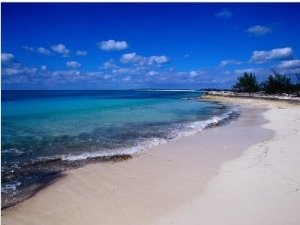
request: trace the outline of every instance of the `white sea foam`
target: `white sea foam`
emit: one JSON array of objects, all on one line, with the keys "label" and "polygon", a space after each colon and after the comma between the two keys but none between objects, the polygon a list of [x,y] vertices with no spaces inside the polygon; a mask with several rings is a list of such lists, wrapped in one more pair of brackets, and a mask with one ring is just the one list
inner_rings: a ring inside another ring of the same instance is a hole
[{"label": "white sea foam", "polygon": [[175,140],[185,136],[189,136],[201,131],[202,131],[209,126],[213,125],[217,125],[219,123],[223,120],[228,118],[232,113],[237,112],[237,108],[232,110],[219,116],[213,116],[209,119],[204,121],[199,121],[179,126],[171,132],[169,133],[168,137],[162,138],[153,138],[145,139],[137,144],[136,146],[106,151],[92,152],[87,152],[82,154],[76,155],[63,155],[61,160],[71,161],[84,160],[90,158],[103,157],[107,157],[127,154],[132,155],[150,148],[167,142],[170,140]]},{"label": "white sea foam", "polygon": [[17,187],[21,185],[21,182],[11,182],[13,183],[6,184],[1,186],[1,192],[6,193],[10,192],[11,191],[17,191]]},{"label": "white sea foam", "polygon": [[153,139],[146,141],[144,141],[135,146],[127,148],[123,148],[107,151],[95,152],[91,152],[85,153],[78,155],[66,155],[62,156],[62,160],[73,161],[80,160],[84,160],[90,158],[103,157],[107,157],[121,155],[127,154],[132,155],[136,153],[144,150],[156,145],[158,145],[166,142],[166,140],[165,139],[153,138]]},{"label": "white sea foam", "polygon": [[16,154],[20,155],[24,153],[24,151],[22,151],[16,148],[9,148],[11,149],[7,149],[1,150],[2,155],[3,154]]}]

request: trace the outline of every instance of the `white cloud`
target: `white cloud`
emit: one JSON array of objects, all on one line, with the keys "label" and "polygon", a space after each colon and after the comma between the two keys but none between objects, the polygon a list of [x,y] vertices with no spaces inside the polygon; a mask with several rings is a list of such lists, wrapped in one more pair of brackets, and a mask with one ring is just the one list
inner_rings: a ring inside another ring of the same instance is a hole
[{"label": "white cloud", "polygon": [[24,67],[23,70],[23,72],[21,73],[31,75],[36,74],[38,70],[36,69],[38,68],[30,68]]},{"label": "white cloud", "polygon": [[247,69],[242,69],[234,70],[234,74],[235,72],[236,74],[241,75],[245,73],[255,73],[260,70],[262,69],[249,68]]},{"label": "white cloud", "polygon": [[102,67],[99,67],[102,69],[106,69],[117,68],[119,67],[115,64],[114,60],[110,60],[108,61],[103,63]]},{"label": "white cloud", "polygon": [[122,81],[127,82],[131,80],[131,78],[132,77],[128,76],[124,78],[123,77]]},{"label": "white cloud", "polygon": [[14,59],[14,55],[10,53],[1,53],[1,61],[2,63],[9,62],[13,61]]},{"label": "white cloud", "polygon": [[291,69],[300,68],[300,60],[288,60],[290,61],[285,61],[281,62],[278,66],[278,68],[287,69]]},{"label": "white cloud", "polygon": [[84,56],[88,54],[87,51],[83,51],[77,50],[76,53],[76,55],[80,56]]},{"label": "white cloud", "polygon": [[4,68],[9,68],[18,69],[22,67],[22,65],[16,61],[16,60],[13,54],[9,53],[1,53],[1,57],[2,73]]},{"label": "white cloud", "polygon": [[55,71],[53,72],[53,76],[76,76],[80,75],[80,71],[74,70],[58,70],[60,71]]},{"label": "white cloud", "polygon": [[163,64],[169,61],[168,57],[164,56],[151,56],[148,61],[148,64],[151,65],[155,63],[159,64]]},{"label": "white cloud", "polygon": [[47,70],[47,68],[44,64],[42,67],[41,65],[41,70],[45,70],[43,71]]},{"label": "white cloud", "polygon": [[22,70],[15,68],[2,68],[2,74],[5,75],[14,75],[19,74],[23,71]]},{"label": "white cloud", "polygon": [[223,10],[215,14],[215,17],[220,18],[230,18],[232,16],[232,12],[227,8],[223,8]]},{"label": "white cloud", "polygon": [[110,75],[105,75],[104,78],[105,80],[110,79],[114,76]]},{"label": "white cloud", "polygon": [[115,74],[129,74],[136,75],[140,74],[140,69],[138,68],[116,68],[112,70],[112,73]]},{"label": "white cloud", "polygon": [[31,75],[35,74],[37,71],[37,69],[35,68],[29,68],[25,67],[17,68],[12,67],[10,68],[2,68],[2,72],[1,70],[2,75]]},{"label": "white cloud", "polygon": [[81,64],[79,62],[75,61],[70,61],[65,64],[69,67],[76,68],[80,68],[81,66]]},{"label": "white cloud", "polygon": [[198,76],[197,72],[195,71],[190,71],[189,76],[191,78]]},{"label": "white cloud", "polygon": [[115,51],[124,50],[128,48],[128,44],[124,41],[117,41],[113,40],[109,40],[107,41],[103,41],[99,43],[98,44],[100,48],[101,49],[105,51]]},{"label": "white cloud", "polygon": [[70,52],[70,50],[66,48],[66,46],[62,44],[57,44],[59,45],[55,45],[50,48],[55,52],[63,55],[64,56],[68,56]]},{"label": "white cloud", "polygon": [[259,25],[255,25],[255,26],[250,27],[245,31],[248,33],[252,35],[258,36],[262,36],[272,32],[272,29],[268,28],[269,27]]},{"label": "white cloud", "polygon": [[[199,88],[199,84],[206,86],[207,83],[213,83],[214,77],[215,75],[209,72],[205,71],[198,70],[184,71],[171,71],[167,71],[161,72],[160,71],[159,76],[151,77],[147,77],[149,78],[149,82],[160,85],[163,84],[171,85],[175,85],[176,87]],[[221,78],[224,79],[224,77]]]},{"label": "white cloud", "polygon": [[46,49],[42,47],[39,47],[37,50],[39,53],[49,55],[51,53],[50,50]]},{"label": "white cloud", "polygon": [[99,72],[87,72],[86,75],[90,77],[97,77],[95,78],[102,76],[103,76],[103,72],[99,71],[101,72],[97,71]]},{"label": "white cloud", "polygon": [[158,72],[154,71],[150,71],[146,74],[149,76],[154,76],[160,74]]},{"label": "white cloud", "polygon": [[119,60],[123,63],[135,63],[143,59],[143,57],[138,55],[135,53],[129,53],[122,55],[121,59]]},{"label": "white cloud", "polygon": [[141,66],[149,66],[156,65],[161,66],[161,64],[167,63],[169,60],[169,58],[163,55],[161,56],[154,56],[146,57],[138,55],[135,53],[129,53],[122,55],[122,56],[120,60],[122,63],[129,64],[129,63]]},{"label": "white cloud", "polygon": [[242,64],[242,62],[237,60],[225,60],[221,61],[221,63],[219,64],[219,68],[224,68],[229,65],[238,65]]},{"label": "white cloud", "polygon": [[293,50],[292,48],[288,47],[284,48],[273,49],[270,51],[254,51],[250,60],[251,63],[263,63],[274,60],[287,60],[292,58]]},{"label": "white cloud", "polygon": [[1,56],[1,61],[2,65],[1,72],[1,80],[2,84],[9,84],[24,83],[28,82],[35,83],[37,75],[38,69],[33,67],[34,68],[25,67],[15,59],[14,55],[9,53],[2,53]]},{"label": "white cloud", "polygon": [[5,84],[13,84],[20,83],[24,83],[28,82],[28,80],[26,76],[10,76],[8,77],[4,78],[6,79],[2,79],[2,83]]},{"label": "white cloud", "polygon": [[27,45],[22,45],[22,48],[29,51],[34,51],[34,48],[33,47],[25,46]]},{"label": "white cloud", "polygon": [[189,78],[190,79],[197,78],[195,77],[200,77],[200,74],[202,78],[203,76],[206,72],[204,71],[197,71],[193,70],[189,72],[186,74],[187,73],[183,73],[184,75],[185,76]]}]

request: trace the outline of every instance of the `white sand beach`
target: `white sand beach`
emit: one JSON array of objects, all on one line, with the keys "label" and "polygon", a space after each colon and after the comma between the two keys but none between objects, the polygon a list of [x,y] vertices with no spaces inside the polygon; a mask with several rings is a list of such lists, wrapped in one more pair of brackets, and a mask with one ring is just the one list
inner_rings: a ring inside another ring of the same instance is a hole
[{"label": "white sand beach", "polygon": [[38,193],[33,197],[16,206],[2,212],[2,224],[8,225],[21,224],[73,224],[90,224],[121,225],[148,224],[160,225],[175,224],[179,225],[206,224],[221,224],[225,225],[246,224],[264,225],[269,224],[300,224],[300,106],[280,101],[271,101],[255,99],[246,99],[213,97],[219,100],[228,101],[241,107],[241,116],[226,125],[207,129],[192,136],[186,137],[157,146],[143,152],[124,162],[92,164],[85,167],[67,172],[65,177]]}]

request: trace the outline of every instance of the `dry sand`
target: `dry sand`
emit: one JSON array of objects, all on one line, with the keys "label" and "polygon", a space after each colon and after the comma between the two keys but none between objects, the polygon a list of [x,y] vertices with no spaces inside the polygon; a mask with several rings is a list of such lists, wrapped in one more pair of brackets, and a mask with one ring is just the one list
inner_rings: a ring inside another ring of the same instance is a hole
[{"label": "dry sand", "polygon": [[[242,115],[236,120],[227,125],[208,129],[198,134],[157,146],[144,152],[125,162],[94,164],[67,173],[65,177],[19,205],[2,212],[2,224],[10,225],[17,224],[102,224],[106,225],[163,224],[240,224],[300,224],[300,107],[278,102],[241,99],[229,99],[235,104],[241,104]],[[270,122],[266,123],[265,116]]]}]

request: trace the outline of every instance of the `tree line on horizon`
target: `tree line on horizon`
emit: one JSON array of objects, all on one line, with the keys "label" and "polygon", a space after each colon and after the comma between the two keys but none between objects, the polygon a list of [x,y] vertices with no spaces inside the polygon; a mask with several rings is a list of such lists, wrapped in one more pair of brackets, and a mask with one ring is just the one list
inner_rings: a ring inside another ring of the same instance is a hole
[{"label": "tree line on horizon", "polygon": [[[268,94],[280,94],[284,93],[289,94],[295,94],[300,95],[300,83],[294,84],[291,82],[291,78],[285,75],[278,73],[274,70],[272,68],[273,74],[269,75],[266,81],[259,83],[256,78],[255,74],[245,72],[242,76],[238,77],[237,80],[236,84],[232,86],[232,90],[234,91],[243,92],[257,92],[262,91]],[[300,74],[296,75],[299,80],[300,80]]]}]

